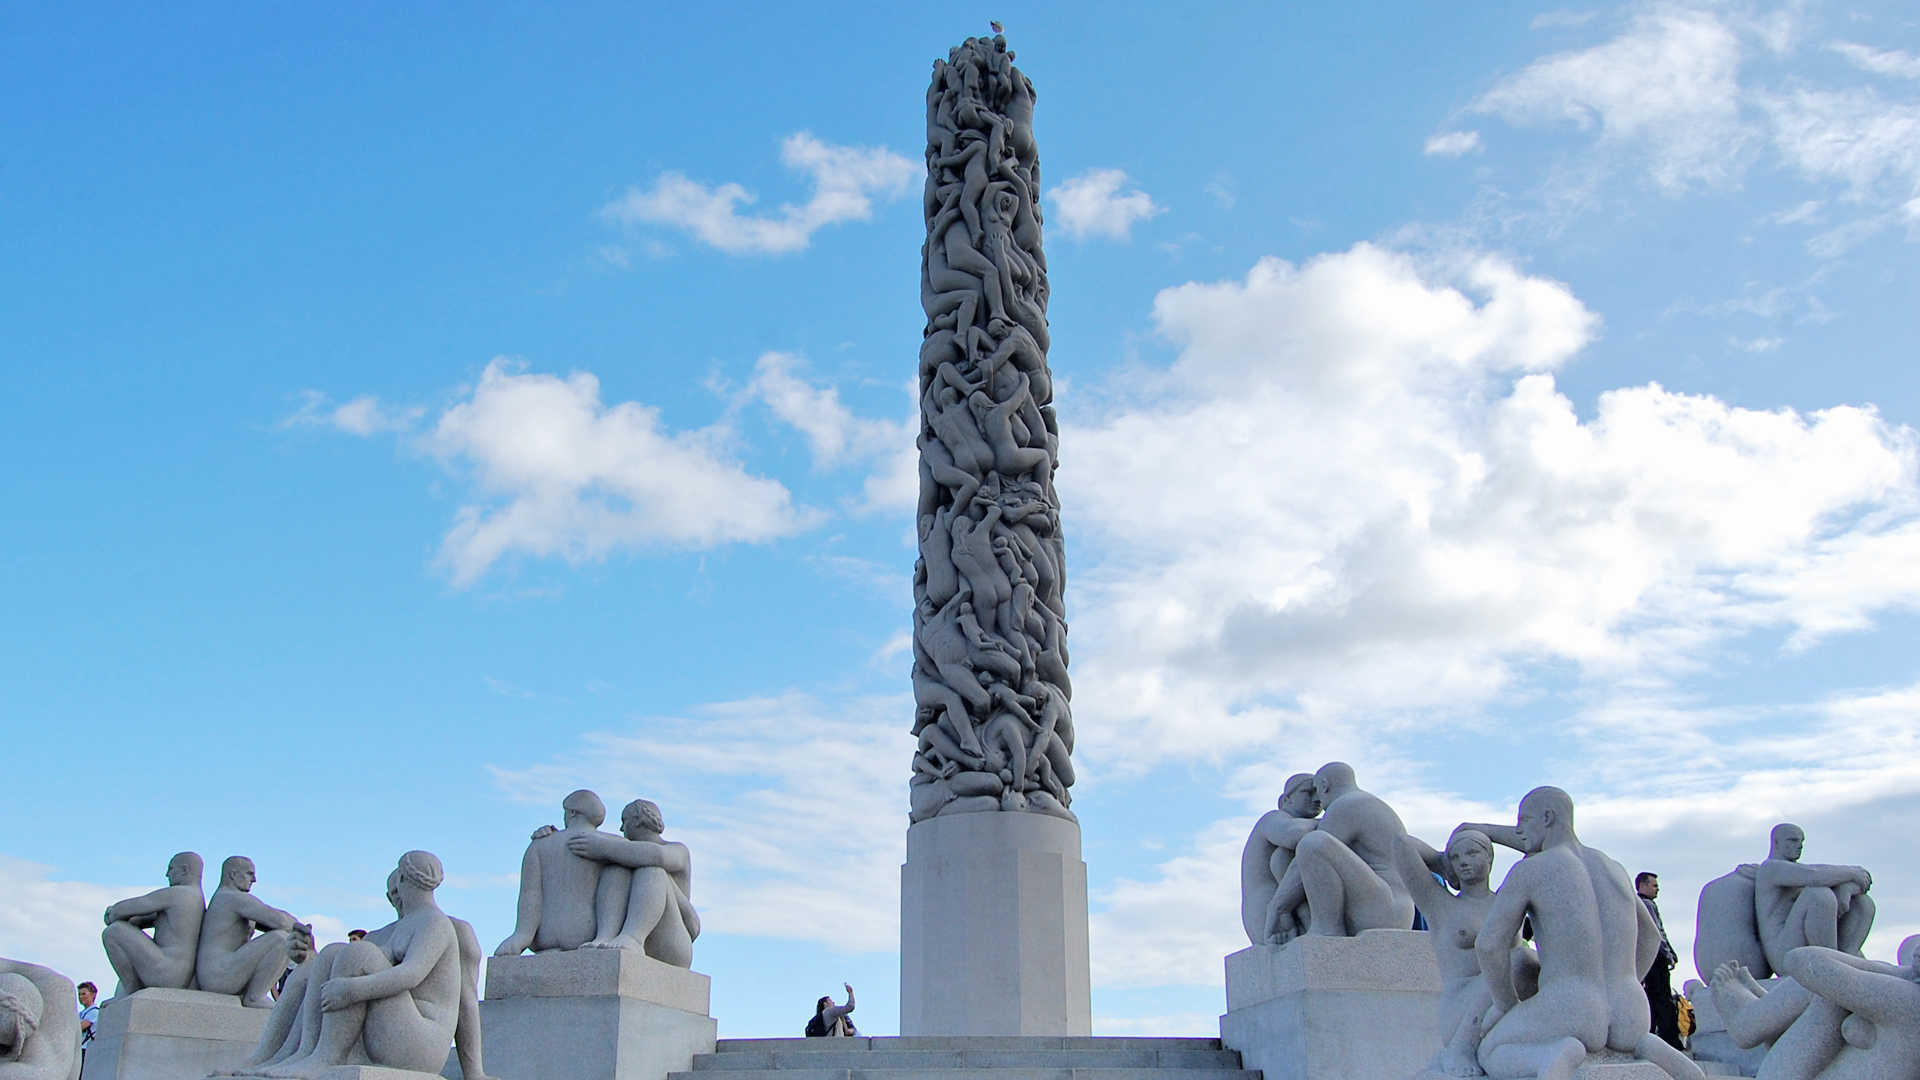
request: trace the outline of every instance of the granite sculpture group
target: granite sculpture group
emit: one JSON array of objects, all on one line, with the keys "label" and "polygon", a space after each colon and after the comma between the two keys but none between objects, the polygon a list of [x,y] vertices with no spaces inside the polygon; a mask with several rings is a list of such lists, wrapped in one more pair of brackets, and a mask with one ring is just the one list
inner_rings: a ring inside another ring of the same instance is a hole
[{"label": "granite sculpture group", "polygon": [[[1578,839],[1571,796],[1557,787],[1537,787],[1521,800],[1514,826],[1464,822],[1439,852],[1404,831],[1397,814],[1355,786],[1351,768],[1339,762],[1287,779],[1278,808],[1257,820],[1242,854],[1242,922],[1254,950],[1281,948],[1301,938],[1352,938],[1412,926],[1406,895],[1425,917],[1441,988],[1433,1055],[1414,1076],[1569,1079],[1590,1065],[1638,1061],[1675,1080],[1706,1075],[1695,1061],[1652,1034],[1643,980],[1661,944],[1661,932],[1619,863]],[[1873,916],[1870,875],[1860,867],[1801,864],[1804,831],[1787,823],[1774,828],[1769,860],[1739,869],[1702,890],[1696,952],[1733,1041],[1740,1047],[1771,1046],[1756,1074],[1768,1080],[1910,1080],[1920,1076],[1920,934],[1903,944],[1897,964],[1876,963],[1859,955]],[[1222,1029],[1259,1030],[1235,1015],[1235,973],[1249,970],[1244,953],[1229,959],[1229,1009]],[[1523,852],[1496,891],[1490,884],[1495,844]],[[1772,970],[1785,976],[1770,988],[1758,982]]]}]

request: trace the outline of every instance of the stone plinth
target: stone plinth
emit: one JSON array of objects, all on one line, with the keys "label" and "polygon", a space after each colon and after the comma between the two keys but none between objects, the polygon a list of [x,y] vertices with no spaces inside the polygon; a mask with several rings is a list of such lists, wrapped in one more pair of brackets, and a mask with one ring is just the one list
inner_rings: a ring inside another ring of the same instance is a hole
[{"label": "stone plinth", "polygon": [[[1725,1075],[1755,1076],[1768,1049],[1764,1045],[1743,1050],[1734,1043],[1719,1012],[1711,989],[1699,980],[1687,980],[1684,991],[1695,1012],[1695,1030],[1689,1038],[1689,1049],[1704,1068],[1708,1063],[1723,1065],[1735,1071]],[[1771,989],[1778,984],[1777,978],[1762,981],[1762,986]]]},{"label": "stone plinth", "polygon": [[[314,1080],[440,1080],[439,1072],[416,1072],[411,1068],[383,1068],[376,1065],[338,1065],[319,1072]],[[234,1076],[233,1080],[268,1080],[262,1076]]]},{"label": "stone plinth", "polygon": [[[417,1071],[365,1065],[347,1065],[328,1068],[317,1074],[314,1080],[441,1080],[441,1075]],[[266,1080],[266,1078],[249,1075],[241,1075],[232,1080]]]},{"label": "stone plinth", "polygon": [[902,869],[901,1033],[908,1036],[965,1035],[1091,1035],[1091,1019],[1086,872],[1077,822],[1038,813],[991,811],[945,815],[911,825],[907,835],[907,857]]},{"label": "stone plinth", "polygon": [[94,1039],[86,1051],[83,1080],[201,1080],[213,1071],[236,1068],[254,1053],[272,1010],[243,1007],[238,997],[193,990],[151,988],[103,1002]]},{"label": "stone plinth", "polygon": [[[1427,933],[1408,930],[1369,930],[1354,938],[1303,937],[1283,946],[1256,945],[1226,957],[1227,1012],[1219,1021],[1223,1045],[1240,1053],[1246,1068],[1262,1070],[1267,1080],[1399,1080],[1419,1073],[1442,1045],[1439,1024],[1442,982]],[[1616,1080],[1611,1075],[1597,1074],[1589,1080]]]},{"label": "stone plinth", "polygon": [[705,975],[669,965],[625,949],[593,949],[489,959],[481,1015],[487,1073],[513,1080],[661,1080],[670,1072],[689,1070],[694,1055],[714,1051],[717,1027],[710,1015],[710,979]]}]

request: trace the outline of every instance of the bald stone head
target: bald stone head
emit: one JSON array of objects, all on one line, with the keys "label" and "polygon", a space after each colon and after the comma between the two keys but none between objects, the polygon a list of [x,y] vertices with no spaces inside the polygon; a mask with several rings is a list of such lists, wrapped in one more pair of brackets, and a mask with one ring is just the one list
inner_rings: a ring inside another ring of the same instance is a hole
[{"label": "bald stone head", "polygon": [[1782,823],[1775,826],[1770,833],[1770,857],[1798,862],[1804,849],[1805,834],[1801,827],[1791,823]]},{"label": "bald stone head", "polygon": [[1324,807],[1340,794],[1356,788],[1357,783],[1353,768],[1345,762],[1334,761],[1324,765],[1315,773],[1315,788],[1320,804]]},{"label": "bald stone head", "polygon": [[591,827],[597,828],[604,822],[606,815],[605,805],[597,794],[589,790],[581,789],[570,793],[563,801],[563,813],[566,825],[572,827],[577,817]]},{"label": "bald stone head", "polygon": [[1573,820],[1573,803],[1570,795],[1562,789],[1550,786],[1542,786],[1532,790],[1521,800],[1516,825],[1523,851],[1532,854],[1574,837]]},{"label": "bald stone head", "polygon": [[175,886],[188,884],[199,885],[202,881],[204,869],[204,861],[197,853],[188,851],[176,854],[169,862],[166,874],[168,883]]},{"label": "bald stone head", "polygon": [[238,855],[229,857],[222,863],[221,878],[222,886],[244,892],[249,892],[257,877],[255,866],[250,858]]}]

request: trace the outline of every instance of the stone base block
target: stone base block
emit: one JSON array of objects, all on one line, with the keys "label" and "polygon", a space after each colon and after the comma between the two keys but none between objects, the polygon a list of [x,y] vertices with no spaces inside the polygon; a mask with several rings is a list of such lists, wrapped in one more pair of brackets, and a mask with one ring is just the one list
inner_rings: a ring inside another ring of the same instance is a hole
[{"label": "stone base block", "polygon": [[694,1055],[714,1052],[717,1028],[710,1015],[710,979],[705,975],[665,964],[628,950],[581,950],[516,957],[496,957],[489,959],[485,995],[480,1005],[485,1044],[484,1064],[489,1075],[520,1080],[661,1080],[670,1072],[690,1070]]},{"label": "stone base block", "polygon": [[[439,1072],[416,1072],[411,1068],[383,1068],[376,1065],[337,1065],[317,1075],[317,1080],[440,1080]],[[236,1076],[235,1080],[266,1080],[255,1076]]]},{"label": "stone base block", "polygon": [[901,1034],[906,1036],[1091,1035],[1091,1014],[1086,867],[1081,857],[1081,835],[1077,822],[1038,813],[989,811],[937,817],[910,825],[901,880]]},{"label": "stone base block", "polygon": [[212,1071],[235,1068],[253,1054],[264,1031],[271,1010],[246,1008],[237,997],[192,990],[151,988],[103,1002],[96,1035],[86,1051],[83,1080],[202,1080]]},{"label": "stone base block", "polygon": [[[318,1074],[317,1080],[440,1080],[439,1074],[366,1065],[348,1065],[329,1068]],[[258,1077],[241,1076],[233,1080],[266,1080]]]},{"label": "stone base block", "polygon": [[1414,931],[1374,930],[1352,938],[1303,937],[1282,946],[1255,945],[1226,957],[1227,1013],[1219,1020],[1223,1045],[1240,1053],[1246,1069],[1261,1069],[1268,1080],[1401,1080],[1419,1073],[1440,1048],[1439,1014],[1442,984],[1428,934]]}]

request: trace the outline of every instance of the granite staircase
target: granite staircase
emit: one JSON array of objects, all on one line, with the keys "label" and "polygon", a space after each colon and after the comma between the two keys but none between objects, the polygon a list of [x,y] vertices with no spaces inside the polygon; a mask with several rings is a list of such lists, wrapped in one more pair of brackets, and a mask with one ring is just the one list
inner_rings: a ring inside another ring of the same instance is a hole
[{"label": "granite staircase", "polygon": [[1224,1048],[1217,1038],[1010,1036],[912,1036],[904,1037],[721,1039],[713,1053],[694,1056],[691,1071],[670,1073],[667,1080],[1159,1080],[1261,1080],[1260,1071],[1243,1069],[1239,1053]]}]

